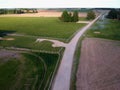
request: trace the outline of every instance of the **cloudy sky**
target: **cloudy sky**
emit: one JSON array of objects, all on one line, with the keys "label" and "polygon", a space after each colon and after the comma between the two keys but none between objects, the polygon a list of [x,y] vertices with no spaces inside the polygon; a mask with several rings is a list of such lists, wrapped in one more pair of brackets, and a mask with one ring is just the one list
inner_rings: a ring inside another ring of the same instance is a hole
[{"label": "cloudy sky", "polygon": [[114,8],[120,8],[120,0],[0,0],[0,8],[82,8],[80,7],[89,8],[101,7],[104,8],[102,7],[107,8],[105,7]]}]

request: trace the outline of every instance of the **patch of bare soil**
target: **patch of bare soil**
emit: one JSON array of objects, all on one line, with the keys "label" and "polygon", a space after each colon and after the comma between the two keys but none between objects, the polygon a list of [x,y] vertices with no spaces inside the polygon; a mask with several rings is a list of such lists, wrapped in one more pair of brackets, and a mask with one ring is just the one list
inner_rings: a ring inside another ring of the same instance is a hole
[{"label": "patch of bare soil", "polygon": [[14,58],[21,58],[21,56],[19,52],[15,51],[8,50],[2,49],[0,49],[0,62],[5,62]]},{"label": "patch of bare soil", "polygon": [[77,73],[77,80],[76,87],[77,85],[77,90],[120,90],[120,41],[115,41],[102,39],[92,38],[86,38],[82,43],[81,54],[80,61]]},{"label": "patch of bare soil", "polygon": [[90,23],[90,21],[79,21],[76,23]]}]

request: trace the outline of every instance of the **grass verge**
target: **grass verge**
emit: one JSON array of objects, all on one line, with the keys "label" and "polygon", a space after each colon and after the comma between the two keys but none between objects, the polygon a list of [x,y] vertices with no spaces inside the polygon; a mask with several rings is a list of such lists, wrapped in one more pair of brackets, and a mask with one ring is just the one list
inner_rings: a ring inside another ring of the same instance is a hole
[{"label": "grass verge", "polygon": [[72,68],[71,81],[70,86],[70,90],[76,90],[76,75],[78,67],[80,60],[81,46],[82,41],[84,38],[85,37],[81,37],[79,40],[77,45],[76,48],[74,56],[74,59]]}]

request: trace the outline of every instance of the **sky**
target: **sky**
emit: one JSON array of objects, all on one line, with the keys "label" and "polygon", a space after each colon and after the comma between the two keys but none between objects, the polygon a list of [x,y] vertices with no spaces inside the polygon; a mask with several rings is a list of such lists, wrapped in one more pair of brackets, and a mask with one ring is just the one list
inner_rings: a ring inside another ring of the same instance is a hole
[{"label": "sky", "polygon": [[120,0],[0,0],[0,8],[120,8]]}]

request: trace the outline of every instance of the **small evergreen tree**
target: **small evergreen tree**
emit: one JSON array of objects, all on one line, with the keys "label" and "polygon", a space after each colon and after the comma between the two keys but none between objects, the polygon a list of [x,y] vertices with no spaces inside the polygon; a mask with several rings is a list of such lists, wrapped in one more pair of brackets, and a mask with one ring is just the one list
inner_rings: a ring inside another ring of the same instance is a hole
[{"label": "small evergreen tree", "polygon": [[78,11],[74,11],[73,13],[72,22],[77,22],[79,20]]},{"label": "small evergreen tree", "polygon": [[91,11],[87,13],[87,19],[90,20],[95,19],[96,16],[94,12],[92,11]]},{"label": "small evergreen tree", "polygon": [[67,11],[63,11],[61,18],[61,20],[65,22],[69,22],[70,20],[70,16]]}]

